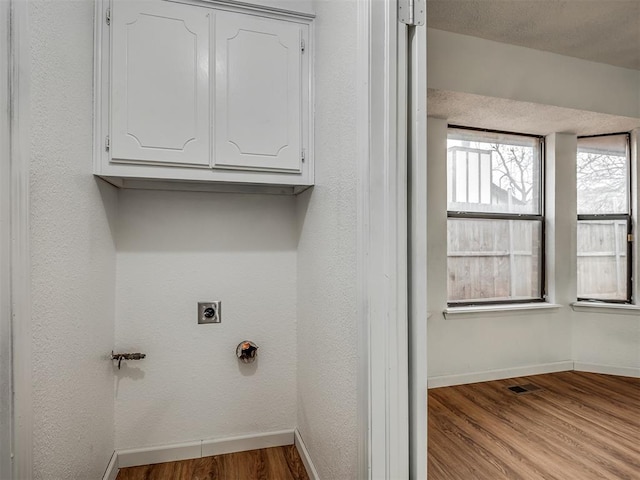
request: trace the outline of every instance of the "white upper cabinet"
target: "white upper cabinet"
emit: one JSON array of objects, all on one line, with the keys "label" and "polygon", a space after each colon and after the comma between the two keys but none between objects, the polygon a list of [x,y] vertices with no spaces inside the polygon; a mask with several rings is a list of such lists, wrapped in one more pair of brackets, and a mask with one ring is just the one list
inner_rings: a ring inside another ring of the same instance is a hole
[{"label": "white upper cabinet", "polygon": [[301,27],[297,24],[239,14],[220,14],[216,20],[216,63],[215,143],[214,166],[225,168],[248,168],[300,172],[302,164],[302,66],[303,40]]},{"label": "white upper cabinet", "polygon": [[112,70],[111,111],[111,161],[204,166],[210,165],[210,137],[209,64],[211,13],[206,9],[169,2],[118,1],[111,16],[112,40],[111,60]]},{"label": "white upper cabinet", "polygon": [[96,0],[96,96],[94,173],[120,187],[167,188],[236,191],[258,186],[277,187],[276,192],[295,193],[313,184],[312,61],[312,15],[228,1],[166,0]]}]

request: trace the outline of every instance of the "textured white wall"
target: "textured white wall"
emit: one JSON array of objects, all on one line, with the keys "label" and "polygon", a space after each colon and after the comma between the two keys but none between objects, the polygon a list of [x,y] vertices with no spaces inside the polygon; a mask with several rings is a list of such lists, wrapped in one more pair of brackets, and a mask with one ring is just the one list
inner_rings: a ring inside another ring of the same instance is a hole
[{"label": "textured white wall", "polygon": [[636,71],[501,43],[439,30],[428,29],[428,80],[429,88],[455,91],[563,107],[629,117],[640,117],[640,72]]},{"label": "textured white wall", "polygon": [[313,190],[298,196],[298,213],[301,231],[298,255],[298,427],[321,478],[346,480],[357,478],[357,347],[356,262],[356,87],[356,1],[317,1],[314,5],[316,12],[316,122],[315,126],[316,184]]},{"label": "textured white wall", "polygon": [[538,365],[571,360],[571,323],[560,313],[547,314],[497,315],[493,318],[465,318],[445,320],[440,312],[435,312],[428,321],[428,361],[429,377],[478,373]]},{"label": "textured white wall", "polygon": [[567,307],[577,299],[577,176],[577,138],[575,134],[557,133],[545,137],[545,164],[544,168],[545,184],[545,195],[546,241],[545,250],[546,272],[549,301],[553,303],[562,304],[565,310],[565,316],[570,318],[572,311]]},{"label": "textured white wall", "polygon": [[[294,197],[277,196],[125,190],[120,192],[117,250],[116,346],[121,349],[146,353],[147,359],[127,363],[116,375],[116,447],[120,449],[226,437],[295,428],[296,418],[296,261],[297,235]],[[197,325],[197,301],[222,300],[222,324]],[[260,347],[257,362],[251,366],[240,364],[235,357],[236,344],[245,339],[254,340]]]},{"label": "textured white wall", "polygon": [[583,312],[574,312],[573,329],[573,357],[576,362],[625,368],[635,371],[635,375],[640,375],[640,319],[637,315],[618,315]]},{"label": "textured white wall", "polygon": [[35,0],[28,3],[31,40],[31,116],[30,121],[33,338],[34,478],[50,480],[100,478],[114,449],[114,424],[113,375],[107,356],[113,347],[114,329],[115,249],[109,219],[116,209],[117,198],[115,189],[94,179],[92,172],[93,1],[43,1]]}]

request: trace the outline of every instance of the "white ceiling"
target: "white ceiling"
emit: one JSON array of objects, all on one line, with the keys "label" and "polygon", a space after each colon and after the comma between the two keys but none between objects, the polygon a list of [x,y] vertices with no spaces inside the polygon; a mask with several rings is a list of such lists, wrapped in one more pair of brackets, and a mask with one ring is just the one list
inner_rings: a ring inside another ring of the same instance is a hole
[{"label": "white ceiling", "polygon": [[427,23],[428,27],[560,54],[631,69],[640,70],[640,0],[427,0]]}]

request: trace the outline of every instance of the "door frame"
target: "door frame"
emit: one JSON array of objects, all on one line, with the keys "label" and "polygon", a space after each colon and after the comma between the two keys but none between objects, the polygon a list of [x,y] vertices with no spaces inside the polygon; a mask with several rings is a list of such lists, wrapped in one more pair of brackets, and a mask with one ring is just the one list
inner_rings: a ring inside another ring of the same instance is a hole
[{"label": "door frame", "polygon": [[398,0],[358,2],[358,74],[358,173],[358,253],[361,369],[360,374],[360,447],[359,478],[372,479],[426,478],[426,256],[426,27],[408,27],[398,21]]},{"label": "door frame", "polygon": [[10,243],[11,239],[10,226],[10,153],[10,44],[10,2],[0,2],[0,478],[12,478],[11,464],[12,438],[11,432],[12,424],[12,358],[10,290]]},{"label": "door frame", "polygon": [[359,479],[427,479],[427,352],[426,248],[426,27],[408,27],[398,21],[398,0],[374,0],[370,2],[358,2],[358,153],[358,253],[361,367],[360,372],[360,444]]},{"label": "door frame", "polygon": [[0,257],[4,269],[8,265],[10,273],[0,285],[2,298],[3,328],[9,327],[11,332],[11,376],[10,381],[12,393],[8,400],[11,406],[10,420],[11,424],[10,442],[11,454],[11,479],[30,480],[33,475],[32,355],[30,229],[29,150],[29,63],[28,2],[20,0],[0,1],[0,20],[9,27],[4,29],[7,48],[0,52],[0,71],[7,71],[5,95],[6,107],[4,119],[8,119],[9,149],[3,149],[3,159],[0,166],[2,177],[6,179],[2,193],[4,202],[8,198],[8,208],[3,209],[4,221],[9,228],[2,235],[3,248]]},{"label": "door frame", "polygon": [[410,399],[410,479],[427,479],[428,388],[427,329],[428,314],[427,287],[427,92],[427,27],[413,28],[409,35],[409,81],[407,142],[409,149],[408,155],[409,201],[409,370]]}]

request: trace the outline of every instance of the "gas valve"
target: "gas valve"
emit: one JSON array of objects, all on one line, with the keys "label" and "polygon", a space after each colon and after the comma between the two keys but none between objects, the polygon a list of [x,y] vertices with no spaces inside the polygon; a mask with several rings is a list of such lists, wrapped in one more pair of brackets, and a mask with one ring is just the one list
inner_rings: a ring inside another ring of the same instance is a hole
[{"label": "gas valve", "polygon": [[254,342],[246,340],[237,345],[236,354],[239,359],[244,363],[253,363],[256,359],[258,347]]}]

